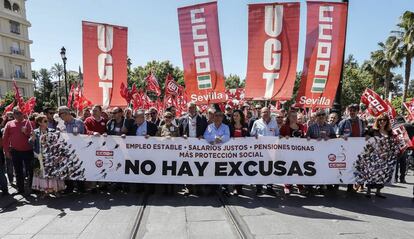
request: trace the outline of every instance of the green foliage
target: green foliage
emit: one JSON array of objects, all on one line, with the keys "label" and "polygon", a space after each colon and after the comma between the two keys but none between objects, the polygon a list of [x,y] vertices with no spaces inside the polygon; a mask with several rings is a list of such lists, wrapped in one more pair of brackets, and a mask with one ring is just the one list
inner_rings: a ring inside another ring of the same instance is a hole
[{"label": "green foliage", "polygon": [[234,75],[230,74],[230,75],[225,77],[225,85],[226,89],[233,89],[240,88],[244,88],[245,84],[245,80],[241,80],[239,76],[238,75]]},{"label": "green foliage", "polygon": [[346,60],[344,66],[343,79],[342,86],[341,105],[344,107],[350,104],[355,103],[360,103],[360,98],[363,92],[367,88],[371,88],[373,80],[371,74],[363,67],[360,66],[351,54]]}]

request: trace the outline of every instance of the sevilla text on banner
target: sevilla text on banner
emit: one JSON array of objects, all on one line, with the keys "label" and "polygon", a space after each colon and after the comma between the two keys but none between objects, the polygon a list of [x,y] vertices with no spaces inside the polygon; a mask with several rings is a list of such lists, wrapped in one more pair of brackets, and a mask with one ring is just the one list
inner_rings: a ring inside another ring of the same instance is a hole
[{"label": "sevilla text on banner", "polygon": [[304,66],[302,75],[301,82],[296,101],[297,105],[301,107],[324,108],[328,108],[333,105],[340,78],[343,60],[343,55],[345,43],[345,39],[347,16],[347,3],[323,2],[307,2],[307,34]]},{"label": "sevilla text on banner", "polygon": [[180,8],[178,10],[179,25],[184,71],[184,77],[186,88],[186,92],[189,96],[190,100],[202,104],[224,102],[225,100],[224,74],[222,61],[217,10],[217,2],[213,2]]}]

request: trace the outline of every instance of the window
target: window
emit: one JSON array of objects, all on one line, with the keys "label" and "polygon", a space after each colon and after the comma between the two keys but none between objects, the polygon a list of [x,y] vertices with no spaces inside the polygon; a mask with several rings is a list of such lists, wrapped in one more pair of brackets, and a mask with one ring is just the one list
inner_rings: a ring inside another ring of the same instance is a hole
[{"label": "window", "polygon": [[25,96],[25,88],[21,87],[18,87],[19,93],[21,96]]},{"label": "window", "polygon": [[10,30],[11,32],[16,34],[20,34],[20,23],[14,21],[10,21]]},{"label": "window", "polygon": [[13,12],[17,12],[16,13],[20,12],[20,8],[18,4],[14,3],[13,6]]},{"label": "window", "polygon": [[22,69],[22,65],[15,65],[15,72],[14,77],[20,79],[20,78],[24,78],[24,74]]},{"label": "window", "polygon": [[11,10],[11,4],[9,0],[4,0],[4,8],[7,9]]},{"label": "window", "polygon": [[20,46],[18,42],[12,42],[11,51],[12,54],[19,54],[20,50]]}]

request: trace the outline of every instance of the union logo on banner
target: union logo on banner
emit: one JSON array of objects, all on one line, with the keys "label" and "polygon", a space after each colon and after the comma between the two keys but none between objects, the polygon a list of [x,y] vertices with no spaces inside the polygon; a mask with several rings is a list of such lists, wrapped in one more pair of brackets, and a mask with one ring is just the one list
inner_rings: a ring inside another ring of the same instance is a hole
[{"label": "union logo on banner", "polygon": [[120,92],[121,84],[127,84],[127,28],[125,27],[106,24],[82,21],[83,41],[83,55],[84,77],[84,95],[94,104],[104,105],[102,107],[117,106],[126,106],[125,102],[121,96]]}]

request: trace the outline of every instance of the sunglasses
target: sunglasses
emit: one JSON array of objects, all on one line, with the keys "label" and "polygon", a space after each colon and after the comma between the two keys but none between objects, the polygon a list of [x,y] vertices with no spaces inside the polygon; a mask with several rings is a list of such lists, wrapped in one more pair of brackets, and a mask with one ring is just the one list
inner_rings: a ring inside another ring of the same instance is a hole
[{"label": "sunglasses", "polygon": [[156,115],[158,113],[154,112],[149,113],[152,115]]},{"label": "sunglasses", "polygon": [[44,121],[41,122],[43,123],[48,123],[48,121],[46,120]]},{"label": "sunglasses", "polygon": [[163,118],[170,119],[173,117],[171,116],[166,116]]}]

